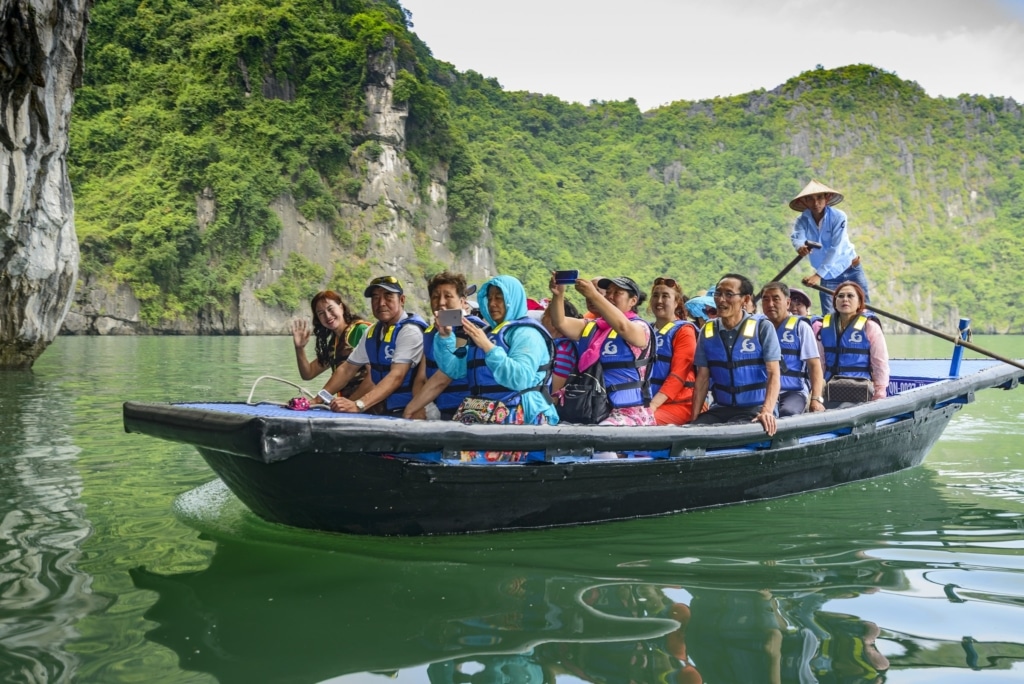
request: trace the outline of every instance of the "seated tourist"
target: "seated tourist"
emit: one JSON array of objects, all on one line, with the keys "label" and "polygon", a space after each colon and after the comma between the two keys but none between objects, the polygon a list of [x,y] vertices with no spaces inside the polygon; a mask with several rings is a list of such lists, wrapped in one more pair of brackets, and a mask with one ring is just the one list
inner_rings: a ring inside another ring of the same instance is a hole
[{"label": "seated tourist", "polygon": [[435,324],[439,330],[434,342],[434,355],[440,370],[454,380],[466,379],[470,397],[500,402],[510,411],[503,422],[510,424],[554,424],[558,422],[558,414],[548,398],[548,378],[551,361],[551,340],[542,325],[527,315],[527,298],[521,282],[512,276],[501,275],[485,282],[478,291],[483,305],[480,313],[488,325],[485,329],[466,319],[463,326],[469,342],[463,351],[457,348],[455,336],[450,327]]},{"label": "seated tourist", "polygon": [[[602,278],[596,285],[590,280],[581,278],[576,280],[575,289],[587,299],[588,307],[594,310],[599,317],[591,321],[566,318],[562,312],[562,304],[565,294],[565,285],[550,280],[552,323],[565,337],[579,342],[578,371],[582,373],[600,361],[603,372],[600,381],[606,390],[612,411],[599,425],[655,425],[653,412],[650,408],[649,384],[646,380],[652,349],[652,328],[637,314],[637,307],[647,297],[632,279],[624,276],[615,278]],[[606,290],[603,297],[598,288]]]},{"label": "seated tourist", "polygon": [[[739,422],[759,422],[769,436],[776,432],[776,407],[780,385],[779,363],[781,356],[778,338],[771,323],[766,318],[756,318],[746,311],[753,294],[753,285],[749,279],[739,274],[727,274],[720,279],[714,292],[719,317],[705,323],[700,333],[694,362],[697,369],[691,424],[709,424]],[[700,414],[710,385],[715,402],[709,410]]]},{"label": "seated tourist", "polygon": [[717,317],[717,310],[712,296],[708,295],[702,295],[687,300],[685,306],[687,312],[698,328],[703,327],[704,323],[713,318]]},{"label": "seated tourist", "polygon": [[[848,378],[860,378],[870,383],[870,401],[886,398],[889,381],[889,366],[887,345],[879,320],[871,313],[866,310],[864,293],[859,284],[848,280],[837,287],[832,298],[834,313],[824,316],[819,336],[827,398],[831,398],[827,386],[830,381],[841,376]],[[830,400],[826,402],[826,408],[838,408],[854,402]]]},{"label": "seated tourist", "polygon": [[[304,352],[311,333],[309,321],[305,319],[296,319],[292,326],[293,338],[300,377],[304,380],[311,380],[329,368],[333,371],[346,361],[364,334],[369,324],[350,311],[338,293],[330,290],[318,292],[310,301],[313,315],[312,333],[315,338],[316,357],[311,363]],[[342,395],[348,397],[357,389],[366,374],[363,368],[354,375],[352,380],[341,390]]]},{"label": "seated tourist", "polygon": [[808,408],[814,412],[825,410],[823,392],[824,383],[816,337],[808,322],[804,318],[790,314],[790,289],[782,282],[769,282],[762,290],[761,306],[764,315],[775,327],[781,350],[781,374],[778,413],[782,417],[804,413]]},{"label": "seated tourist", "polygon": [[695,374],[693,359],[696,347],[697,327],[686,318],[686,299],[676,279],[658,277],[654,280],[649,306],[655,317],[655,359],[651,369],[650,385],[652,396],[650,408],[654,411],[656,425],[684,425],[690,421]]},{"label": "seated tourist", "polygon": [[375,320],[348,359],[336,369],[323,389],[333,394],[348,384],[363,366],[369,365],[372,388],[354,401],[344,397],[335,397],[329,406],[333,412],[359,413],[383,403],[383,414],[400,416],[412,397],[412,385],[415,369],[423,354],[423,334],[426,324],[419,316],[404,311],[405,297],[401,282],[395,276],[382,276],[372,280],[363,295],[369,299]]},{"label": "seated tourist", "polygon": [[[556,329],[551,321],[551,309],[550,302],[541,319],[541,323],[552,337],[554,354],[552,369],[552,395],[558,393],[564,386],[567,379],[576,369],[578,358],[578,350],[575,342],[565,337]],[[580,319],[581,315],[573,304],[566,299],[563,299],[563,313],[566,318]]]},{"label": "seated tourist", "polygon": [[816,335],[821,326],[822,317],[811,313],[812,302],[809,296],[804,291],[797,288],[790,288],[790,313],[807,319]]},{"label": "seated tourist", "polygon": [[[413,399],[404,409],[403,418],[424,418],[427,406],[433,401],[441,420],[450,420],[468,393],[468,385],[465,379],[453,382],[449,377],[438,369],[433,350],[437,327],[432,324],[424,331],[423,361],[419,365],[413,387]],[[475,324],[482,327],[487,324],[479,317],[468,314],[465,296],[467,289],[465,277],[461,274],[444,271],[430,278],[428,286],[431,310],[435,314],[441,310],[459,309]],[[457,346],[465,346],[466,340],[461,330],[456,330]]]}]

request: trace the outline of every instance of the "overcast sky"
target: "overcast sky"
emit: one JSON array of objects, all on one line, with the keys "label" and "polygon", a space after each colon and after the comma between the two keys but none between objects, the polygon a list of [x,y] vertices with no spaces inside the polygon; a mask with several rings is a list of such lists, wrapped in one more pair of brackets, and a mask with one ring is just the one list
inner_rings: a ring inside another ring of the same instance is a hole
[{"label": "overcast sky", "polygon": [[644,110],[677,100],[695,100],[772,88],[819,64],[829,68],[866,62],[918,83],[931,95],[953,97],[963,93],[1006,96],[1024,104],[1024,0],[719,0],[700,2],[681,0],[399,0],[412,14],[413,28],[437,58],[499,80],[505,89],[553,94],[567,101],[635,99]]}]

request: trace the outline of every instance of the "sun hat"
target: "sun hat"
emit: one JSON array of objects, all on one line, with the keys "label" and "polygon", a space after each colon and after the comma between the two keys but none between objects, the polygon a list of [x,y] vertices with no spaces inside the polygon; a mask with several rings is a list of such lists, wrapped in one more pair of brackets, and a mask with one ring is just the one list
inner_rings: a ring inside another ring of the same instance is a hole
[{"label": "sun hat", "polygon": [[795,288],[789,288],[791,300],[795,300],[800,302],[806,306],[811,308],[812,304],[810,297],[802,290]]},{"label": "sun hat", "polygon": [[394,276],[380,276],[373,279],[364,291],[364,297],[369,298],[373,296],[373,291],[376,287],[392,293],[403,294],[404,292],[401,282]]},{"label": "sun hat", "polygon": [[713,298],[709,296],[700,296],[689,299],[686,303],[686,308],[692,317],[700,319],[704,319],[708,318],[707,308],[713,311],[717,311]]},{"label": "sun hat", "polygon": [[597,287],[601,289],[606,289],[610,284],[614,284],[621,289],[630,292],[634,296],[643,299],[645,295],[634,280],[625,276],[621,276],[614,278],[602,278],[597,282]]},{"label": "sun hat", "polygon": [[805,210],[801,201],[804,197],[825,193],[829,193],[833,196],[828,200],[828,206],[833,206],[843,201],[844,196],[835,190],[817,181],[812,179],[788,205],[793,211],[802,212]]}]

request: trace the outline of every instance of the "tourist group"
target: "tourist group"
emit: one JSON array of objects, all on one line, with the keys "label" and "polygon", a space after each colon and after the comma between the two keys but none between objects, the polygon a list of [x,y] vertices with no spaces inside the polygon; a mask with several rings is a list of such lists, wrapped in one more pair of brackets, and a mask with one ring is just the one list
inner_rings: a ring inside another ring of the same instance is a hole
[{"label": "tourist group", "polygon": [[[821,315],[811,315],[812,300],[804,291],[771,281],[756,291],[749,277],[726,272],[710,290],[688,299],[675,278],[659,277],[646,289],[627,276],[584,278],[574,271],[553,271],[546,299],[529,299],[520,280],[510,275],[497,275],[474,288],[461,273],[441,272],[428,280],[431,320],[406,311],[404,286],[394,275],[377,276],[364,288],[374,320],[362,321],[338,294],[329,290],[316,293],[311,302],[312,319],[293,322],[293,339],[301,378],[309,380],[331,369],[322,395],[334,412],[379,414],[416,419],[450,419],[465,423],[546,424],[565,422],[599,425],[638,426],[759,422],[769,436],[775,433],[777,418],[884,398],[889,380],[887,348],[879,321],[864,307],[869,300],[867,279],[847,232],[847,216],[834,206],[844,199],[841,193],[813,180],[788,205],[800,214],[790,235],[794,247],[815,269],[802,283],[820,290]],[[570,286],[587,301],[582,315],[564,296]],[[317,354],[311,362],[304,351],[312,335]]]}]

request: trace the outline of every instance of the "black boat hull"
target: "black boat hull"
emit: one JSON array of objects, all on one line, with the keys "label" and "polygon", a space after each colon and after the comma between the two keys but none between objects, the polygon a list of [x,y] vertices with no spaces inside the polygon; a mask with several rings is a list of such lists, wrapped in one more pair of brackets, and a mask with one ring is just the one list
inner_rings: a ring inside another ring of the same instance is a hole
[{"label": "black boat hull", "polygon": [[[778,420],[778,432],[769,439],[758,424],[677,427],[511,426],[467,426],[448,421],[409,421],[311,412],[303,414],[258,404],[173,405],[127,402],[124,407],[125,429],[195,446],[213,470],[248,508],[265,520],[301,528],[374,535],[445,534],[573,525],[656,515],[773,498],[826,488],[896,472],[920,464],[959,407],[971,401],[979,388],[1016,387],[1024,371],[999,363],[961,378],[928,383],[885,399],[853,407]],[[460,453],[473,450],[532,451],[531,461],[513,463],[462,462]],[[598,452],[626,452],[630,458],[595,459]]]},{"label": "black boat hull", "polygon": [[644,461],[628,459],[594,463],[452,466],[356,452],[329,454],[305,453],[271,465],[209,448],[198,449],[208,464],[247,507],[265,520],[303,528],[373,535],[421,535],[560,526],[665,514],[701,508],[774,498],[829,487],[888,474],[920,464],[960,405],[952,404],[904,422],[830,439],[752,453]]}]

